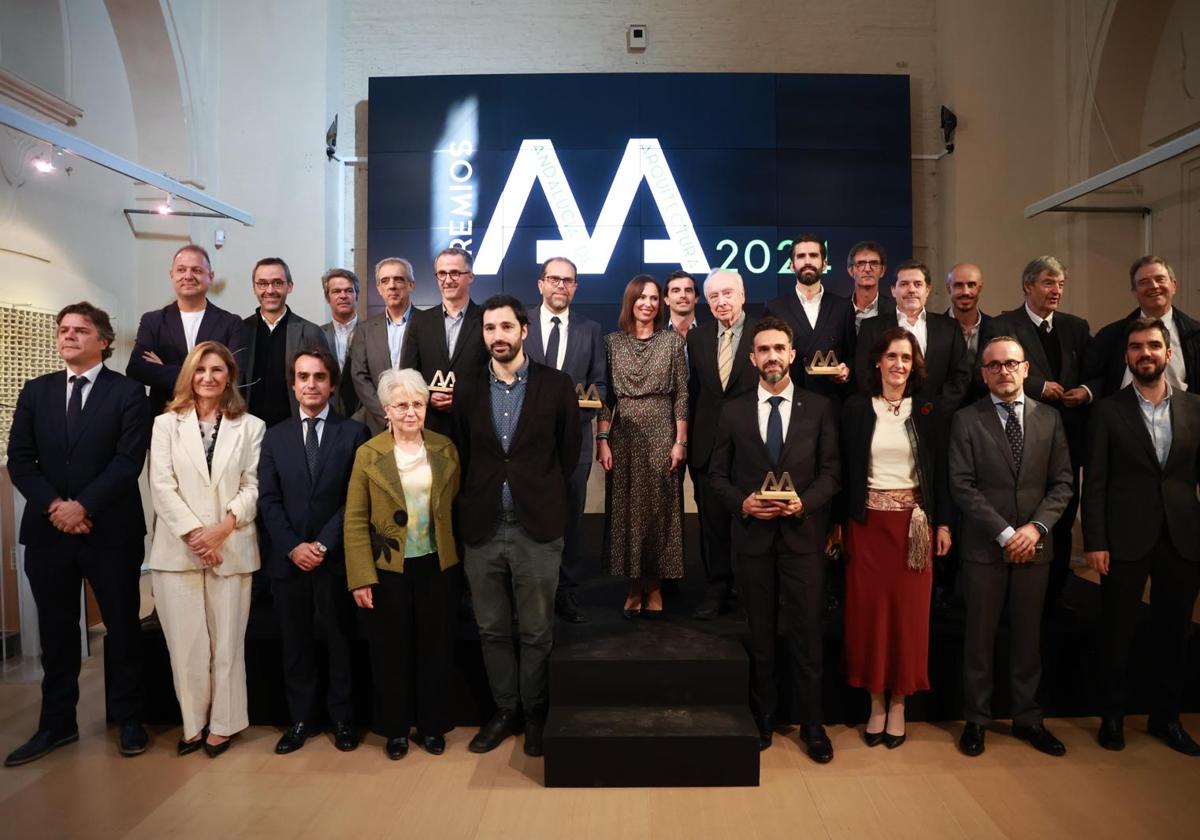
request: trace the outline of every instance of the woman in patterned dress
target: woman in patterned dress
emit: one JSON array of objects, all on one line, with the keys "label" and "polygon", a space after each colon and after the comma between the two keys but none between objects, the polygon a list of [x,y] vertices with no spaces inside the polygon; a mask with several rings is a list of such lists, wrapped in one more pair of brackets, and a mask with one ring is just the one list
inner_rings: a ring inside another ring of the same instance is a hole
[{"label": "woman in patterned dress", "polygon": [[660,579],[678,579],[683,577],[682,514],[682,468],[686,460],[688,391],[683,338],[673,331],[663,331],[662,289],[653,277],[639,273],[626,286],[617,331],[605,337],[608,360],[608,393],[597,423],[597,459],[606,471],[606,521],[604,555],[608,572],[631,580],[623,611],[624,617],[660,618],[663,611]]}]

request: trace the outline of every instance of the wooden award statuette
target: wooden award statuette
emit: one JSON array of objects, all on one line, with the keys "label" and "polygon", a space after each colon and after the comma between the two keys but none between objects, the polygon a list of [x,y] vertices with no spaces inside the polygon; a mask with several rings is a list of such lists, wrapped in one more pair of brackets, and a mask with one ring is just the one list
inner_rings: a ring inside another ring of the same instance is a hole
[{"label": "wooden award statuette", "polygon": [[595,384],[589,385],[585,392],[583,384],[578,384],[575,389],[578,400],[579,409],[597,409],[601,408],[602,404],[598,394],[597,386]]},{"label": "wooden award statuette", "polygon": [[431,392],[452,394],[454,389],[455,381],[455,373],[452,371],[447,374],[437,369],[428,387]]},{"label": "wooden award statuette", "polygon": [[784,470],[778,479],[773,472],[768,472],[759,490],[755,495],[756,499],[766,501],[783,501],[787,502],[798,499],[798,495],[795,490],[794,485],[789,473]]},{"label": "wooden award statuette", "polygon": [[830,349],[827,353],[815,352],[812,356],[809,364],[805,369],[807,373],[814,375],[835,375],[839,373],[840,364],[837,359],[834,351]]}]

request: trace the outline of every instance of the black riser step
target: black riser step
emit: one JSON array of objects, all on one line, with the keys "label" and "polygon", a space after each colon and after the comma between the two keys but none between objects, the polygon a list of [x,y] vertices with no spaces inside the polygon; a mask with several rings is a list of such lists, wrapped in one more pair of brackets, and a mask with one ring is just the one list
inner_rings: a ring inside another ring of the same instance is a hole
[{"label": "black riser step", "polygon": [[547,787],[640,787],[757,786],[759,782],[759,753],[756,728],[747,706],[567,706],[552,706],[545,731],[545,783]]}]

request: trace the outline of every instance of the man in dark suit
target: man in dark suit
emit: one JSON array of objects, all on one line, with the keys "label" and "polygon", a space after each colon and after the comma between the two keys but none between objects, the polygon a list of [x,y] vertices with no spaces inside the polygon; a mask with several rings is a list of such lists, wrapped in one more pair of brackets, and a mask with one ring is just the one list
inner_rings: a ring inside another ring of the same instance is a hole
[{"label": "man in dark suit", "polygon": [[1019,342],[1004,336],[991,339],[982,350],[982,373],[990,394],[954,414],[949,450],[949,478],[962,517],[958,535],[959,555],[963,560],[962,587],[966,603],[963,674],[966,723],[958,744],[965,755],[977,756],[984,751],[985,729],[991,721],[995,637],[1007,601],[1010,631],[1010,675],[1013,733],[1047,755],[1064,756],[1066,747],[1046,729],[1036,695],[1041,679],[1040,628],[1051,553],[1043,548],[1043,541],[1065,509],[1074,491],[1069,452],[1059,413],[1025,395],[1022,389],[1029,367]]},{"label": "man in dark suit", "polygon": [[400,257],[387,257],[377,263],[375,269],[376,288],[385,305],[385,310],[360,324],[351,343],[350,354],[349,381],[344,384],[343,389],[353,388],[362,409],[359,419],[367,425],[372,434],[378,434],[386,428],[386,418],[376,390],[380,378],[387,369],[399,369],[406,330],[414,311],[411,301],[411,294],[415,284],[415,277],[410,261]]},{"label": "man in dark suit", "polygon": [[268,428],[298,414],[298,406],[288,379],[288,361],[300,348],[315,345],[328,347],[325,336],[319,327],[290,310],[286,303],[293,286],[290,269],[282,258],[271,257],[258,260],[252,272],[252,284],[259,306],[254,314],[243,320],[242,337],[245,353],[238,358],[240,384],[250,412],[264,421]]},{"label": "man in dark suit", "polygon": [[264,561],[281,627],[286,694],[293,725],[278,741],[275,752],[282,755],[298,750],[317,729],[319,710],[316,634],[324,639],[328,655],[328,681],[325,704],[337,749],[351,752],[359,741],[353,726],[352,679],[353,601],[347,589],[342,536],[345,498],[356,451],[370,436],[365,426],[331,411],[331,400],[340,380],[336,360],[323,345],[315,345],[300,349],[289,363],[293,392],[299,406],[299,414],[269,429],[263,439],[259,468],[259,505],[271,548]]},{"label": "man in dark suit", "polygon": [[353,417],[360,404],[356,393],[349,380],[349,349],[358,324],[358,304],[360,285],[355,273],[347,269],[335,268],[326,272],[322,277],[323,294],[331,312],[331,320],[321,326],[329,349],[333,352],[338,366],[338,380],[346,382],[346,387],[338,387],[334,393],[334,410],[343,417]]},{"label": "man in dark suit", "polygon": [[119,750],[124,756],[144,753],[149,739],[140,722],[142,711],[139,578],[144,549],[145,521],[137,483],[149,443],[151,418],[143,386],[105,367],[115,337],[108,314],[84,301],[66,307],[57,314],[57,349],[67,369],[28,381],[21,390],[13,416],[7,453],[9,476],[26,501],[19,537],[25,548],[25,572],[35,601],[42,647],[42,705],[37,731],[30,740],[8,755],[5,766],[23,765],[79,738],[76,717],[80,663],[80,593],[83,579],[90,581],[106,627],[105,654],[108,666],[106,691],[109,715],[120,725]]},{"label": "man in dark suit", "polygon": [[980,340],[985,342],[999,335],[1013,336],[1022,345],[1029,367],[1024,392],[1044,403],[1055,407],[1061,414],[1071,456],[1076,493],[1051,533],[1054,547],[1046,598],[1047,609],[1062,608],[1061,595],[1070,571],[1072,532],[1077,512],[1079,471],[1083,462],[1087,411],[1092,395],[1084,384],[1083,362],[1092,336],[1087,321],[1059,310],[1068,274],[1061,262],[1052,256],[1041,256],[1028,263],[1021,274],[1025,299],[1022,306],[992,319],[983,327]]},{"label": "man in dark suit", "polygon": [[201,246],[190,244],[182,247],[174,254],[170,273],[176,297],[176,301],[163,308],[142,314],[134,346],[126,370],[126,375],[150,388],[151,412],[155,414],[161,413],[163,406],[172,398],[182,362],[197,343],[212,340],[224,344],[237,355],[242,346],[242,322],[239,317],[207,301],[207,293],[213,281],[213,273],[207,252]]},{"label": "man in dark suit", "polygon": [[[749,622],[753,701],[763,750],[771,743],[777,703],[774,673],[778,605],[781,597],[789,612],[788,625],[793,691],[801,722],[800,735],[810,757],[821,764],[833,759],[833,747],[823,728],[821,704],[822,669],[823,557],[832,499],[841,486],[836,416],[833,401],[795,387],[788,374],[795,356],[788,323],[767,315],[753,326],[751,360],[760,377],[756,389],[724,404],[709,468],[715,493],[733,518],[734,569]],[[794,484],[797,498],[763,501],[756,496],[769,472],[780,478],[786,471]]]},{"label": "man in dark suit", "polygon": [[915,336],[924,356],[927,379],[918,396],[935,403],[948,415],[956,410],[967,394],[971,373],[966,361],[966,348],[961,328],[954,318],[927,311],[926,305],[931,289],[931,276],[927,267],[913,259],[898,265],[892,290],[896,301],[895,314],[881,314],[862,321],[857,340],[855,372],[860,391],[869,393],[872,367],[870,360],[872,348],[886,329],[901,325]]},{"label": "man in dark suit", "polygon": [[1200,501],[1196,498],[1200,477],[1200,397],[1172,387],[1166,375],[1171,359],[1170,332],[1160,319],[1136,319],[1127,326],[1126,361],[1133,374],[1133,385],[1096,404],[1089,424],[1083,500],[1083,529],[1085,556],[1090,567],[1101,575],[1102,647],[1105,692],[1098,743],[1111,751],[1124,748],[1123,717],[1128,696],[1127,666],[1147,577],[1151,579],[1152,648],[1154,679],[1148,732],[1189,757],[1200,755],[1200,747],[1182,727],[1179,718],[1186,676],[1188,634],[1200,584]]},{"label": "man in dark suit", "polygon": [[1162,319],[1170,334],[1171,358],[1165,374],[1174,390],[1194,390],[1200,382],[1200,323],[1172,305],[1178,287],[1173,269],[1162,257],[1147,255],[1136,260],[1130,268],[1131,289],[1139,307],[1125,317],[1106,326],[1097,333],[1089,346],[1085,366],[1086,383],[1095,400],[1112,395],[1130,383],[1133,377],[1125,359],[1125,336],[1129,324],[1138,317]]},{"label": "man in dark suit", "polygon": [[[569,310],[577,288],[576,264],[565,258],[552,258],[543,264],[538,284],[543,303],[530,311],[528,340],[525,344],[525,352],[531,360],[565,372],[576,386],[588,387],[595,385],[601,402],[606,396],[607,360],[600,325]],[[562,619],[578,624],[586,620],[580,610],[573,591],[586,575],[581,548],[582,522],[593,455],[592,423],[596,415],[596,409],[581,409],[581,445],[578,463],[570,477],[568,514],[558,589],[555,598],[555,611]]]},{"label": "man in dark suit", "polygon": [[[488,354],[481,336],[480,307],[469,298],[469,289],[474,278],[472,255],[463,249],[454,247],[445,249],[435,258],[435,276],[441,292],[441,304],[413,314],[406,332],[400,367],[417,369],[432,386],[436,373],[460,375],[465,372],[474,374],[487,361]],[[453,437],[454,425],[451,418],[453,394],[434,391],[430,396],[430,405],[434,410],[427,413],[426,425],[429,429]]]},{"label": "man in dark suit", "polygon": [[735,272],[717,269],[704,282],[704,294],[715,319],[692,331],[687,337],[689,370],[689,462],[701,530],[701,550],[708,586],[705,596],[692,614],[693,618],[704,620],[715,618],[726,609],[733,583],[729,513],[715,495],[709,476],[709,466],[722,405],[752,391],[758,383],[758,374],[751,362],[752,340],[755,320],[744,312],[745,294],[742,278]]},{"label": "man in dark suit", "polygon": [[[461,535],[465,546],[464,569],[471,591],[484,660],[497,711],[470,742],[469,750],[480,753],[492,750],[508,736],[526,729],[525,753],[541,756],[548,700],[548,663],[553,637],[553,610],[568,512],[568,486],[580,454],[580,413],[573,383],[567,374],[529,360],[523,349],[529,331],[525,306],[509,295],[495,295],[482,306],[482,335],[491,359],[457,383],[453,414],[464,482],[457,500]],[[512,610],[515,604],[521,654],[514,652]]]},{"label": "man in dark suit", "polygon": [[895,300],[879,287],[887,272],[887,254],[883,244],[871,241],[863,241],[855,244],[850,250],[847,259],[847,270],[852,282],[851,304],[853,312],[855,334],[860,331],[862,321],[880,315],[894,315],[896,307]]}]

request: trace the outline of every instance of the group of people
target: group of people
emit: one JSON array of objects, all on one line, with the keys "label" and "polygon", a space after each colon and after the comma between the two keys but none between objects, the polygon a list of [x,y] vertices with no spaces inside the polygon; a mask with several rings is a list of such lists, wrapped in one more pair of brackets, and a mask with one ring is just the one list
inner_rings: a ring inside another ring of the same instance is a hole
[{"label": "group of people", "polygon": [[[301,749],[326,716],[336,748],[355,749],[351,662],[359,612],[372,661],[373,723],[391,759],[406,755],[411,734],[432,755],[444,752],[455,623],[465,575],[496,711],[468,746],[480,753],[523,731],[525,753],[542,755],[554,619],[586,621],[574,593],[585,574],[581,527],[593,451],[606,476],[603,566],[628,580],[623,617],[661,618],[665,582],[683,577],[683,469],[693,476],[707,588],[692,617],[711,620],[739,596],[748,619],[752,705],[764,750],[776,726],[775,642],[783,605],[801,739],[815,762],[833,759],[820,704],[827,545],[845,546],[845,667],[849,682],[871,695],[865,742],[895,748],[905,740],[904,698],[928,687],[929,610],[936,569],[957,553],[965,609],[963,753],[979,755],[990,718],[994,640],[1006,605],[1010,619],[1014,735],[1055,756],[1066,749],[1045,727],[1037,700],[1041,614],[1065,582],[1080,488],[1086,560],[1103,577],[1105,698],[1100,745],[1121,749],[1130,647],[1144,581],[1152,577],[1157,678],[1150,732],[1181,752],[1200,753],[1179,722],[1188,629],[1200,581],[1200,401],[1187,390],[1200,371],[1200,325],[1172,306],[1176,278],[1161,257],[1142,257],[1129,272],[1139,309],[1092,337],[1086,321],[1059,311],[1067,272],[1052,256],[1031,261],[1023,273],[1021,306],[991,319],[978,309],[983,280],[978,267],[960,263],[948,273],[949,313],[927,312],[931,272],[913,260],[895,269],[891,297],[881,294],[888,258],[877,242],[856,244],[847,261],[852,298],[824,289],[829,260],[823,239],[803,234],[792,243],[793,288],[750,317],[740,275],[716,269],[698,286],[691,274],[637,275],[626,285],[616,332],[609,334],[571,307],[579,283],[571,260],[555,257],[542,264],[535,308],[503,293],[474,303],[471,254],[449,247],[433,262],[441,303],[420,312],[410,302],[416,279],[410,261],[388,257],[374,267],[384,312],[358,321],[358,278],[334,268],[321,279],[333,320],[319,328],[290,309],[291,271],[281,258],[259,260],[250,277],[260,307],[243,320],[206,299],[214,274],[204,249],[188,244],[171,261],[176,302],[143,316],[125,377],[104,367],[116,336],[105,312],[82,302],[58,313],[58,349],[67,369],[30,381],[21,392],[9,440],[9,473],[28,502],[20,530],[43,643],[43,705],[37,731],[5,764],[26,764],[77,738],[79,582],[90,580],[107,629],[108,700],[123,755],[143,753],[138,577],[146,535],[138,480],[147,456],[154,525],[148,566],[184,722],[177,752],[220,755],[247,724],[244,641],[255,577],[267,577],[280,623],[290,726],[275,746],[280,754]],[[318,638],[329,651],[325,696],[319,697]],[[694,311],[701,292],[714,319],[698,324]]]}]

